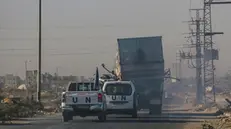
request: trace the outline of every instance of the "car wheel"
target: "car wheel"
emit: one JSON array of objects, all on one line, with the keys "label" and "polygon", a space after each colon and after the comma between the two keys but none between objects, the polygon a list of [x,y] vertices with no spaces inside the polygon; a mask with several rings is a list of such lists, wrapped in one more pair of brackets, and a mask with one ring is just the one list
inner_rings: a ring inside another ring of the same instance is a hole
[{"label": "car wheel", "polygon": [[132,114],[132,118],[137,118],[138,117],[137,112],[137,110],[134,110]]},{"label": "car wheel", "polygon": [[68,122],[69,120],[68,116],[64,116],[66,115],[62,116],[63,123],[64,122]]},{"label": "car wheel", "polygon": [[133,118],[137,118],[137,103],[136,99],[137,101],[137,96],[135,94],[133,100],[134,101],[133,104],[132,117]]},{"label": "car wheel", "polygon": [[105,122],[106,120],[106,114],[103,114],[98,116],[98,120],[101,122]]},{"label": "car wheel", "polygon": [[152,115],[161,115],[162,114],[162,110],[161,106],[163,105],[152,105],[150,109],[148,110],[150,110],[149,114]]},{"label": "car wheel", "polygon": [[71,114],[69,117],[69,120],[73,120],[73,116]]},{"label": "car wheel", "polygon": [[62,114],[62,121],[64,122],[68,122],[71,118],[72,117],[73,119],[72,115],[71,117],[68,111],[63,111]]}]

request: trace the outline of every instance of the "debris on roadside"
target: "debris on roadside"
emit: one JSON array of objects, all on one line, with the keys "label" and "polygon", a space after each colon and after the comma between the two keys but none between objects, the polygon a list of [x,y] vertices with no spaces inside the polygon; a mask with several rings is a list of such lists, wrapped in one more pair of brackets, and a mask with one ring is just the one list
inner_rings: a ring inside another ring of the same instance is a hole
[{"label": "debris on roadside", "polygon": [[216,112],[217,116],[218,114],[217,119],[219,120],[207,121],[202,124],[202,129],[230,129],[231,127],[231,109],[229,108],[224,108],[226,109],[221,109]]},{"label": "debris on roadside", "polygon": [[[20,98],[15,98],[1,97],[0,110],[0,121],[2,121],[2,125],[3,124],[8,121],[9,122],[13,119],[21,118],[26,117],[32,117],[42,115],[51,115],[57,113],[59,110],[56,105],[57,105],[56,103],[49,107],[48,106],[44,107],[44,104],[39,103],[35,101],[31,101],[29,102]],[[49,102],[50,106],[52,103]]]}]

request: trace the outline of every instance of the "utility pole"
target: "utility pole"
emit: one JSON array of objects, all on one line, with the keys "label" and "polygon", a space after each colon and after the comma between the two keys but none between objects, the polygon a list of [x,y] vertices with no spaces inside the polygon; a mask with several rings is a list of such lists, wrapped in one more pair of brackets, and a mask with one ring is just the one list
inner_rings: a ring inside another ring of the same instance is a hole
[{"label": "utility pole", "polygon": [[172,65],[174,76],[176,78],[181,79],[182,75],[182,66],[181,68],[182,64],[182,60],[180,56],[180,52],[177,51],[176,54],[176,63],[175,61]]},{"label": "utility pole", "polygon": [[38,47],[39,51],[38,58],[38,73],[37,88],[37,101],[40,102],[41,96],[41,61],[42,49],[41,51],[42,47],[42,40],[41,42],[42,38],[42,32],[41,34],[42,29],[41,31],[42,22],[41,24],[42,20],[42,0],[39,0],[39,33],[38,37],[39,35]]},{"label": "utility pole", "polygon": [[203,18],[204,22],[204,32],[203,30],[204,36],[204,50],[203,48],[204,54],[203,62],[204,66],[204,87],[212,87],[213,95],[213,101],[215,104],[216,100],[216,96],[215,98],[216,93],[215,88],[215,73],[214,75],[215,69],[214,60],[218,60],[218,50],[216,49],[214,49],[213,36],[214,35],[219,34],[223,34],[223,32],[213,32],[212,29],[212,20],[211,5],[214,4],[231,4],[231,1],[219,1],[217,2],[213,0],[204,0],[204,14]]},{"label": "utility pole", "polygon": [[30,61],[31,60],[27,60],[23,63],[25,63],[25,85],[28,90],[27,91],[27,98],[29,95],[29,90],[28,81],[28,77],[27,73],[28,69],[27,66]]},{"label": "utility pole", "polygon": [[[186,53],[181,51],[181,57],[182,59],[186,59],[188,60],[189,68],[196,68],[197,88],[197,103],[201,103],[203,97],[202,93],[204,93],[204,102],[205,104],[208,98],[209,98],[207,94],[205,89],[210,86],[213,90],[213,100],[214,104],[216,102],[215,91],[215,77],[214,70],[215,72],[214,60],[218,60],[218,50],[214,48],[212,38],[213,35],[219,34],[223,34],[223,32],[212,32],[211,8],[211,5],[216,4],[231,4],[231,1],[221,1],[217,2],[212,0],[204,0],[204,4],[203,9],[189,9],[191,10],[189,11],[194,10],[196,11],[196,20],[189,21],[194,25],[196,25],[196,29],[194,30],[197,32],[192,32],[194,31],[189,25],[189,28],[191,32],[189,37],[188,38],[188,42],[191,42],[191,44],[187,44],[187,45],[190,50],[190,51]],[[199,10],[203,10],[203,19],[202,21],[199,15]],[[196,48],[196,55],[191,54],[191,48]],[[203,81],[204,87],[202,87],[202,67],[203,69]],[[202,32],[200,28],[202,22],[203,26],[203,30]],[[196,59],[196,65],[193,64],[193,59]],[[201,45],[201,36],[203,36],[203,42]],[[195,39],[191,37],[196,37]],[[203,64],[202,62],[201,58],[202,60],[203,58]],[[191,64],[189,63],[191,60]],[[202,53],[203,50],[203,55]]]},{"label": "utility pole", "polygon": [[59,68],[57,66],[56,68],[56,74],[58,77],[58,72]]},{"label": "utility pole", "polygon": [[202,64],[201,59],[202,59],[201,42],[201,21],[202,23],[200,16],[200,9],[196,9],[196,18],[195,22],[196,28],[196,78],[197,84],[196,82],[197,86],[197,103],[202,103],[204,96],[203,98],[204,89],[202,85]]},{"label": "utility pole", "polygon": [[27,71],[27,61],[23,62],[25,63],[25,84],[28,89],[28,84]]},{"label": "utility pole", "polygon": [[[192,10],[193,11],[196,11],[196,16],[194,19],[193,17],[191,18],[192,20],[187,22],[189,22],[189,30],[191,31],[189,34],[188,40],[189,44],[188,43],[189,52],[185,53],[186,52],[181,52],[181,58],[183,59],[187,59],[188,61],[188,67],[192,69],[196,69],[196,83],[197,89],[196,96],[197,104],[202,104],[203,102],[203,94],[204,92],[202,84],[202,64],[201,59],[203,58],[201,48],[201,27],[203,20],[201,20],[200,15],[200,11],[203,9],[190,9],[190,14]],[[192,54],[191,50],[192,48],[196,49],[196,54]],[[195,28],[191,28],[192,24],[193,25],[197,26]],[[195,65],[193,60],[196,60],[196,64]]]},{"label": "utility pole", "polygon": [[59,67],[56,67],[56,78],[55,82],[56,90],[55,88],[56,92],[57,93],[58,93],[59,81],[59,76],[58,71],[59,73]]},{"label": "utility pole", "polygon": [[[175,75],[177,75],[176,79],[177,78],[181,79],[182,77],[182,58],[180,56],[180,52],[177,52],[176,55],[176,63],[177,61],[176,66],[178,70],[177,71],[178,74]],[[178,65],[178,66],[177,67],[177,65]]]}]

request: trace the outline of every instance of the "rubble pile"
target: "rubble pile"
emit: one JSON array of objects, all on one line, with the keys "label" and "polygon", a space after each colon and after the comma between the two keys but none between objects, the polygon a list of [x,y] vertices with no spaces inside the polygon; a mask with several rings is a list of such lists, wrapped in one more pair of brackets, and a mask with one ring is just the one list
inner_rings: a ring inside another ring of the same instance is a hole
[{"label": "rubble pile", "polygon": [[61,111],[60,106],[61,106],[61,102],[60,99],[55,99],[53,100],[52,100],[46,103],[43,103],[44,108],[42,109],[44,110],[40,111],[40,113],[45,115],[49,115],[60,112]]},{"label": "rubble pile", "polygon": [[202,129],[230,129],[231,127],[231,116],[227,116],[223,115],[218,117],[220,119],[212,121],[207,121],[202,124]]},{"label": "rubble pile", "polygon": [[40,115],[50,115],[55,113],[60,112],[61,99],[58,97],[60,97],[58,93],[50,91],[43,91],[41,94],[41,100],[43,100],[39,103],[35,101],[34,100],[33,96],[34,92],[30,91],[31,93],[30,92],[31,97],[25,97],[25,93],[27,93],[27,91],[10,88],[9,89],[5,88],[7,89],[0,89],[0,123],[2,120],[2,124],[3,123],[7,121],[11,121],[12,119],[16,119],[24,117],[32,117]]},{"label": "rubble pile", "polygon": [[34,101],[30,102],[26,101],[27,100],[22,100],[19,98],[4,98],[2,97],[0,105],[0,121],[6,121],[11,120],[16,118],[27,117],[33,117],[37,112],[38,111],[43,109],[43,106],[39,103]]},{"label": "rubble pile", "polygon": [[217,114],[221,114],[218,116],[217,115],[218,120],[211,121],[207,121],[202,124],[202,128],[205,129],[230,129],[231,127],[231,110],[228,106],[227,108],[218,110],[217,113]]},{"label": "rubble pile", "polygon": [[220,110],[219,109],[216,104],[212,103],[209,103],[205,105],[204,104],[196,105],[196,106],[193,111],[196,112],[212,112]]}]

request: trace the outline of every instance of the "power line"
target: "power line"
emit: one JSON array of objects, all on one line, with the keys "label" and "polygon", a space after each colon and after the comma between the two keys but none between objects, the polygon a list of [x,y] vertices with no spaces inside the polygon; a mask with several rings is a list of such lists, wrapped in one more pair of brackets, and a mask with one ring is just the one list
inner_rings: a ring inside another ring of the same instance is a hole
[{"label": "power line", "polygon": [[[26,49],[22,48],[8,48],[6,49],[0,49],[0,52],[6,52],[11,51],[9,52],[16,51],[35,51],[38,49],[32,48],[24,48]],[[43,49],[43,51],[60,51],[60,49]],[[76,50],[78,51],[81,50],[86,50],[86,48],[79,48],[77,49],[75,50],[76,53]]]},{"label": "power line", "polygon": [[[42,38],[43,42],[45,40],[75,40],[79,38],[90,39],[96,39],[105,40],[112,39],[116,39],[116,37],[108,36],[88,36],[90,37],[82,36],[77,36],[73,37],[61,37],[57,38],[59,37],[51,38]],[[20,41],[36,41],[39,39],[35,38],[0,38],[1,41],[13,41],[11,40]]]},{"label": "power line", "polygon": [[31,50],[35,50],[37,49],[33,49],[29,48],[31,49],[19,48],[14,49],[16,48],[10,48],[8,49],[0,49],[0,51],[26,51]]},{"label": "power line", "polygon": [[[153,24],[126,24],[128,25],[125,24],[121,25],[98,25],[94,26],[90,25],[82,25],[84,26],[78,25],[72,25],[64,26],[66,25],[62,26],[52,26],[44,27],[43,25],[42,29],[44,30],[59,29],[102,29],[111,28],[115,29],[120,28],[134,28],[139,27],[140,29],[140,27],[144,28],[145,26],[148,27],[153,26]],[[6,30],[29,30],[27,31],[32,30],[36,31],[39,29],[37,28],[20,27],[2,27],[1,25],[0,30],[0,31],[3,30],[3,31]]]},{"label": "power line", "polygon": [[[80,56],[87,55],[102,54],[107,54],[110,52],[88,52],[84,53],[59,53],[45,54],[42,55],[46,56]],[[15,57],[22,56],[37,56],[37,54],[0,54],[0,56],[11,56]]]}]

